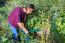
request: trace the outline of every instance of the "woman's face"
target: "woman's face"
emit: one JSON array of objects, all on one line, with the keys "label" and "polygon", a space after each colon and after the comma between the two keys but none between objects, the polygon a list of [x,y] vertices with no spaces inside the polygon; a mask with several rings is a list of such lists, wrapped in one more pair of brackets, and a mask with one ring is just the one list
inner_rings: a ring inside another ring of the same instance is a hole
[{"label": "woman's face", "polygon": [[31,14],[33,10],[33,9],[28,7],[26,11],[27,14]]}]

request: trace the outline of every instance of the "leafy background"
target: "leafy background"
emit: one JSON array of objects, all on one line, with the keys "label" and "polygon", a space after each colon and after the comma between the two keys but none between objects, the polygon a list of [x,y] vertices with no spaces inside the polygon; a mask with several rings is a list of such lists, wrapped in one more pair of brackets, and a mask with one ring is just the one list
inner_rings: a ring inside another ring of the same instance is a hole
[{"label": "leafy background", "polygon": [[[10,38],[12,37],[12,33],[7,22],[7,19],[10,14],[10,13],[15,7],[19,6],[20,7],[24,7],[29,4],[32,3],[34,4],[36,9],[35,12],[28,16],[27,17],[26,24],[28,28],[33,29],[39,29],[42,31],[38,32],[39,33],[41,38],[37,37],[35,40],[33,37],[35,35],[31,35],[31,37],[32,37],[30,41],[25,41],[24,42],[25,35],[20,32],[21,37],[23,37],[24,37],[24,38],[22,38],[21,42],[20,43],[33,43],[31,42],[36,43],[65,43],[65,0],[0,0],[0,43],[14,43],[12,38],[11,40]],[[20,42],[16,42],[18,43]]]}]

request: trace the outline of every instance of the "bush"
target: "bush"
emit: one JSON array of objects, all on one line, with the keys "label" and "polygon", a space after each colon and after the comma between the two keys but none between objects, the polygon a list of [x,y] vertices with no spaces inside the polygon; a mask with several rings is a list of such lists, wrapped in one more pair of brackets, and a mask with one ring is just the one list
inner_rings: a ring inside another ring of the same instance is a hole
[{"label": "bush", "polygon": [[[39,42],[37,43],[65,43],[64,39],[65,41],[65,30],[64,32],[65,28],[65,15],[64,17],[65,13],[65,0],[7,0],[2,2],[4,3],[4,5],[3,6],[0,6],[0,29],[1,27],[0,31],[1,29],[0,33],[1,31],[0,37],[0,41],[5,43],[9,43],[13,42],[13,39],[9,40],[7,40],[11,37],[10,36],[12,37],[12,33],[9,32],[11,32],[9,28],[9,26],[7,22],[7,19],[10,13],[15,7],[19,6],[20,7],[24,7],[29,4],[32,3],[34,4],[36,9],[35,12],[28,16],[27,15],[26,24],[27,28],[32,29],[38,29],[42,31],[38,32],[38,34],[40,34],[40,38],[41,37],[39,40],[39,35],[38,36],[38,38],[34,39],[33,40],[34,35],[30,35],[30,37],[32,37],[30,41],[26,42],[25,40],[26,43],[31,43],[31,42],[35,43]],[[20,37],[25,37],[25,35],[21,33],[20,35],[24,35],[22,36]],[[6,34],[10,34],[8,36],[7,38],[4,36],[7,36]],[[24,39],[23,41],[20,42],[24,43]],[[3,4],[0,3],[0,4],[1,5]],[[0,1],[1,3],[2,1]]]}]

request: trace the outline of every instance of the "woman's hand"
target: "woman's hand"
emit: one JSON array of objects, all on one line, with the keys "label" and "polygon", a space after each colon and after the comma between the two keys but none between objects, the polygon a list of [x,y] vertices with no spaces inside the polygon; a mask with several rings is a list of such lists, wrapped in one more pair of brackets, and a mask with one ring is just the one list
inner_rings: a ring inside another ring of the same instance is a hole
[{"label": "woman's hand", "polygon": [[24,26],[24,23],[18,22],[20,23],[17,23],[20,28],[21,28],[27,35],[28,31]]}]

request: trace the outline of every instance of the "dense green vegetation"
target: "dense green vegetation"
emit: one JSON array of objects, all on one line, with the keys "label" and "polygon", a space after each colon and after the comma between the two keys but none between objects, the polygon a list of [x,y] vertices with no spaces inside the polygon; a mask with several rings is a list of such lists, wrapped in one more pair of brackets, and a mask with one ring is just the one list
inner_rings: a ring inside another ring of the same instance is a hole
[{"label": "dense green vegetation", "polygon": [[[12,41],[14,40],[10,38],[12,38],[12,33],[9,26],[7,22],[7,19],[10,13],[15,7],[19,6],[20,7],[24,7],[29,4],[32,3],[34,4],[36,9],[35,12],[28,16],[27,15],[26,26],[30,29],[40,29],[41,31],[37,33],[39,34],[40,32],[40,38],[38,34],[38,38],[36,35],[35,37],[36,37],[34,40],[33,36],[34,38],[34,34],[32,34],[30,35],[31,39],[30,41],[24,41],[24,39],[26,36],[21,32],[19,33],[22,39],[20,43],[65,43],[65,0],[0,0],[0,43],[15,43]],[[18,41],[17,43],[19,43]]]}]

